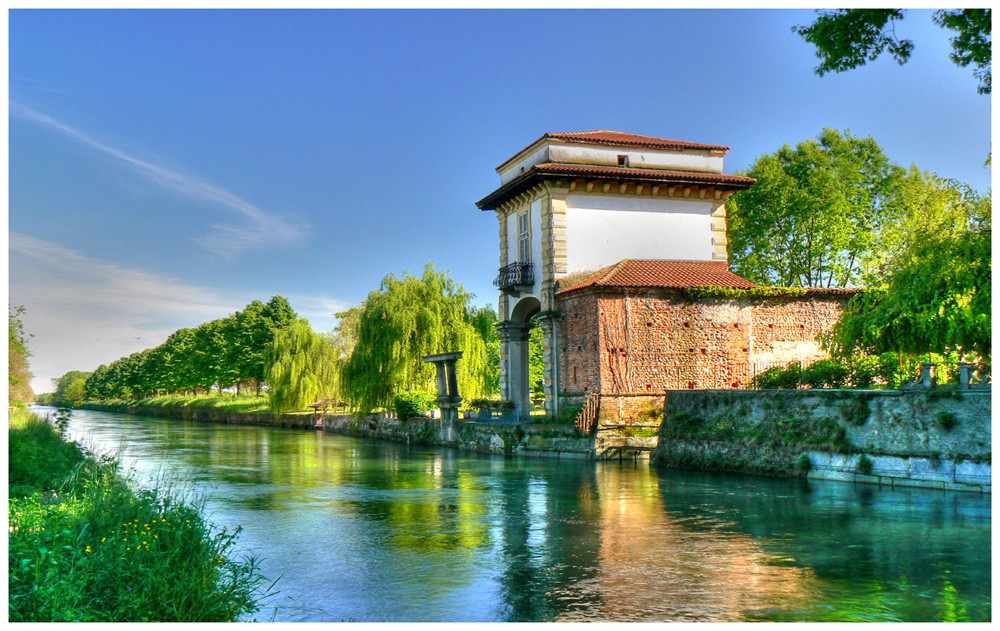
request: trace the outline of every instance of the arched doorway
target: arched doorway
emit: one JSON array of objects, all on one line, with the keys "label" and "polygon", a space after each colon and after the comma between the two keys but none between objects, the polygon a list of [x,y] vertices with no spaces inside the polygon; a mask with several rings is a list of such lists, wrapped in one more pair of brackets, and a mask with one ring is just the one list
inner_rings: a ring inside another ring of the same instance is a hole
[{"label": "arched doorway", "polygon": [[541,311],[541,303],[536,297],[528,296],[520,300],[511,311],[510,319],[498,326],[501,338],[504,368],[502,372],[504,398],[513,401],[523,415],[527,416],[531,409],[531,398],[529,352],[529,342],[530,332],[533,325],[531,318]]}]

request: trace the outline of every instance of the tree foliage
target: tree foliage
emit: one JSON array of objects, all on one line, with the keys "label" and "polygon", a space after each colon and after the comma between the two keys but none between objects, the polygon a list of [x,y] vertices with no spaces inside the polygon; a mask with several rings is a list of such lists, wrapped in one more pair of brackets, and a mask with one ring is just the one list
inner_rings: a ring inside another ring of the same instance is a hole
[{"label": "tree foliage", "polygon": [[855,285],[866,280],[866,272],[871,269],[874,246],[884,229],[898,221],[900,209],[896,202],[895,187],[905,172],[887,158],[873,138],[860,138],[848,132],[824,129],[817,140],[805,140],[792,147],[784,145],[777,152],[760,156],[745,174],[758,180],[754,187],[736,194],[727,202],[731,266],[735,272],[759,283],[767,285],[840,287]]},{"label": "tree foliage", "polygon": [[287,327],[276,332],[266,354],[269,405],[273,413],[277,414],[304,409],[308,404],[318,400],[337,397],[339,387],[338,371],[340,358],[331,338],[314,332],[307,320],[299,318]]},{"label": "tree foliage", "polygon": [[959,352],[967,358],[982,358],[989,362],[991,357],[991,250],[989,220],[957,235],[929,234],[907,251],[906,262],[890,275],[887,282],[853,298],[833,329],[829,344],[834,355],[847,356],[859,352],[874,354],[892,351],[910,354]]},{"label": "tree foliage", "polygon": [[892,265],[887,265],[885,280],[851,300],[827,341],[834,355],[846,356],[859,352],[874,354],[892,351],[903,353],[957,353],[969,359],[980,358],[990,362],[992,280],[991,207],[989,198],[981,198],[971,191],[966,190],[954,194],[950,204],[929,214],[930,226],[914,229],[909,237],[902,240],[901,253]]},{"label": "tree foliage", "polygon": [[85,385],[92,372],[70,371],[60,377],[51,380],[55,391],[45,396],[44,400],[40,398],[39,403],[61,407],[74,407],[87,399]]},{"label": "tree foliage", "polygon": [[34,394],[30,386],[32,375],[29,369],[29,359],[30,353],[27,346],[27,335],[24,330],[21,318],[25,310],[23,306],[9,306],[8,311],[9,337],[8,356],[8,399],[11,404],[23,405],[32,401]]},{"label": "tree foliage", "polygon": [[86,383],[87,398],[131,398],[159,393],[206,392],[213,387],[221,388],[251,386],[259,390],[267,368],[266,353],[276,331],[284,330],[297,316],[285,297],[274,296],[266,303],[255,300],[244,309],[229,316],[204,323],[194,328],[181,329],[171,334],[163,344],[122,358],[95,370]]},{"label": "tree foliage", "polygon": [[471,296],[445,273],[436,271],[430,262],[420,278],[405,274],[402,279],[390,274],[383,279],[379,290],[370,293],[357,313],[356,342],[343,370],[344,391],[347,397],[362,410],[390,407],[395,394],[407,390],[436,390],[434,366],[421,360],[426,355],[456,351],[464,353],[457,365],[459,391],[464,398],[480,397],[489,392],[491,376],[486,344],[473,322],[473,311],[469,305]]},{"label": "tree foliage", "polygon": [[541,396],[544,390],[544,330],[539,326],[534,326],[529,333],[528,345],[529,385],[529,389],[534,396]]},{"label": "tree foliage", "polygon": [[487,360],[484,377],[484,395],[491,395],[499,392],[500,384],[500,363],[501,345],[496,327],[499,320],[497,312],[490,305],[480,308],[470,306],[470,317],[471,323],[483,340],[485,347]]},{"label": "tree foliage", "polygon": [[[832,11],[823,11],[810,26],[798,26],[793,29],[807,41],[816,46],[816,55],[821,61],[815,72],[821,76],[829,72],[840,72],[862,66],[887,52],[901,65],[907,62],[914,48],[913,41],[896,37],[895,25],[904,18],[905,11],[900,9],[840,9]],[[961,67],[973,66],[973,74],[979,80],[978,93],[991,94],[991,9],[953,9],[935,11],[933,19],[939,26],[957,32],[951,41],[953,51],[950,55],[951,60]]]}]

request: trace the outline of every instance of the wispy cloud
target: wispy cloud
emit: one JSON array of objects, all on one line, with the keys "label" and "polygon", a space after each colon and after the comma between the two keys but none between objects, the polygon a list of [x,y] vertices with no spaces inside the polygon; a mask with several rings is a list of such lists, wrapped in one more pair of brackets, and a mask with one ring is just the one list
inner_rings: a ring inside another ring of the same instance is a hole
[{"label": "wispy cloud", "polygon": [[[267,300],[270,295],[252,292],[224,293],[209,288],[191,285],[164,276],[95,259],[54,243],[12,232],[9,236],[9,304],[27,306],[24,318],[25,330],[33,335],[29,342],[31,370],[35,375],[32,385],[36,392],[51,391],[51,380],[70,370],[91,370],[129,354],[159,345],[174,331],[225,316],[243,308],[253,299]],[[351,304],[325,296],[285,295],[301,317],[307,317],[316,331],[331,331],[336,320],[332,314],[348,308]]]},{"label": "wispy cloud", "polygon": [[305,226],[290,223],[261,209],[223,188],[205,181],[194,175],[184,174],[163,166],[136,157],[102,142],[64,123],[13,100],[9,104],[10,115],[52,129],[132,170],[149,181],[177,194],[233,212],[242,217],[243,223],[214,223],[209,226],[214,232],[199,239],[199,243],[211,251],[230,259],[245,251],[256,249],[266,245],[288,245],[301,240],[308,233]]},{"label": "wispy cloud", "polygon": [[9,244],[10,279],[9,300],[11,304],[27,306],[24,318],[25,330],[33,335],[29,342],[31,368],[36,377],[32,384],[37,392],[51,391],[50,380],[70,370],[90,370],[137,351],[158,345],[173,331],[226,315],[243,307],[245,303],[237,297],[226,297],[206,288],[187,285],[155,274],[89,258],[55,244],[12,232]]}]

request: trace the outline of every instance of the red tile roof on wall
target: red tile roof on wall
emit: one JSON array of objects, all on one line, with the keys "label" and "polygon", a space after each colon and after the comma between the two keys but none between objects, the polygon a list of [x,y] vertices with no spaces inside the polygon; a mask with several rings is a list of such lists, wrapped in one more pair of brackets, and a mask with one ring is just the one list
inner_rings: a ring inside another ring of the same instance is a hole
[{"label": "red tile roof on wall", "polygon": [[677,289],[701,286],[713,286],[733,288],[756,288],[756,284],[730,271],[726,262],[720,261],[664,260],[643,260],[625,259],[613,265],[596,272],[585,279],[571,286],[559,290],[559,294],[590,287],[648,287]]},{"label": "red tile roof on wall", "polygon": [[730,147],[722,145],[698,143],[661,138],[609,130],[594,130],[581,132],[546,133],[515,154],[499,166],[497,170],[501,169],[532,146],[546,139],[551,139],[566,142],[612,146],[676,150],[690,149],[728,152]]},{"label": "red tile roof on wall", "polygon": [[718,189],[737,191],[748,189],[756,183],[756,179],[747,177],[727,174],[630,168],[620,167],[554,163],[549,162],[535,165],[476,203],[481,210],[492,210],[513,197],[547,178],[561,177],[570,178],[591,178],[599,180],[649,182],[680,185],[703,186],[713,186]]}]

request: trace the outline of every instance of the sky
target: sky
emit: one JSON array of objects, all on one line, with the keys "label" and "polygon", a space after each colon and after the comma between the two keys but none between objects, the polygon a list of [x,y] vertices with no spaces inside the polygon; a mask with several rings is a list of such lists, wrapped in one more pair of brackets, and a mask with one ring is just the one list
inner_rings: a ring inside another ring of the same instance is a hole
[{"label": "sky", "polygon": [[606,129],[731,147],[725,172],[747,169],[758,156],[818,135],[825,126],[875,138],[892,160],[967,183],[984,193],[990,186],[991,97],[977,94],[975,77],[949,60],[948,33],[932,24],[930,11],[910,11],[896,31],[916,44],[906,66],[885,57],[850,72],[817,77],[814,49],[791,30],[814,20],[813,10],[717,10],[158,10],[11,10],[8,15],[8,302],[24,306],[35,392],[52,391],[51,380],[71,370],[89,371],[125,355],[161,344],[171,332],[235,313],[253,300],[281,295],[320,332],[336,327],[335,313],[362,302],[387,274],[420,274],[430,261],[475,295],[475,305],[496,304],[498,294],[491,284],[499,264],[497,219],[474,204],[500,185],[495,167],[545,133]]}]

